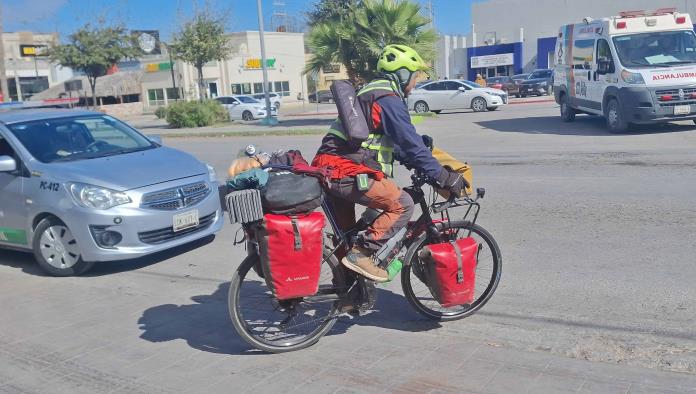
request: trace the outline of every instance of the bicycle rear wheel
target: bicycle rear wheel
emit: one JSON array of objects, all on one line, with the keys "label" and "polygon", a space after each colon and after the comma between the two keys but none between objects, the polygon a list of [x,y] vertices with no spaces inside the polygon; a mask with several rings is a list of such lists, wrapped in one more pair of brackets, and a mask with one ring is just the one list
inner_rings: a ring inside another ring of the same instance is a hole
[{"label": "bicycle rear wheel", "polygon": [[303,349],[314,344],[332,328],[339,314],[340,297],[343,291],[344,273],[335,257],[325,255],[322,265],[318,293],[314,296],[297,299],[280,301],[273,296],[264,279],[251,269],[258,261],[258,256],[249,256],[242,263],[232,278],[228,296],[228,309],[234,327],[240,336],[254,348],[271,353],[279,353]]},{"label": "bicycle rear wheel", "polygon": [[431,294],[430,290],[424,281],[423,269],[425,263],[418,258],[418,252],[428,243],[427,234],[423,234],[412,244],[407,253],[404,261],[408,263],[403,269],[401,275],[402,288],[409,303],[420,313],[433,320],[448,321],[462,319],[473,314],[486,304],[495,291],[500,280],[502,265],[502,258],[498,245],[490,233],[478,225],[463,221],[453,221],[449,223],[443,223],[437,226],[443,239],[449,241],[465,237],[471,230],[471,235],[482,247],[479,253],[476,268],[476,281],[473,304],[463,305],[446,308],[440,305]]}]

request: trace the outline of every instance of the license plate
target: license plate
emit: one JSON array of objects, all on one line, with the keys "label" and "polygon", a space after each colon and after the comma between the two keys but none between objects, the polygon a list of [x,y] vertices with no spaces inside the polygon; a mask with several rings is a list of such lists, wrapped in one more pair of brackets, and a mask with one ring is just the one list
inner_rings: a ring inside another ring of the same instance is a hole
[{"label": "license plate", "polygon": [[173,231],[176,232],[193,227],[198,226],[199,222],[199,214],[197,209],[192,211],[186,212],[180,214],[174,215],[173,220]]},{"label": "license plate", "polygon": [[690,114],[691,110],[691,109],[690,105],[678,105],[674,107],[674,115],[685,115]]}]

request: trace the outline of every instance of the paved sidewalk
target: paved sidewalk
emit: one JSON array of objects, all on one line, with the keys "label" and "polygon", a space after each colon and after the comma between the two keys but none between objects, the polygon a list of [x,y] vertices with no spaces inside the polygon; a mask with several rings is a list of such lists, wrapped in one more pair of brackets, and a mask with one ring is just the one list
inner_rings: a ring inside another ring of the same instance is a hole
[{"label": "paved sidewalk", "polygon": [[38,275],[29,255],[0,250],[0,286],[3,290],[3,309],[0,330],[0,393],[199,393],[251,392],[256,393],[298,392],[303,393],[394,392],[407,393],[461,392],[478,393],[681,393],[696,392],[696,376],[648,369],[570,359],[541,352],[524,351],[468,339],[465,333],[467,322],[437,323],[425,320],[411,310],[401,295],[397,294],[398,283],[379,288],[377,311],[353,320],[342,318],[331,333],[312,348],[288,354],[272,355],[256,352],[238,338],[227,317],[226,297],[228,285],[224,279],[234,267],[221,275],[191,276],[208,262],[205,250],[198,249],[162,264],[150,265],[141,261],[97,268],[92,277],[74,278],[49,278]]}]

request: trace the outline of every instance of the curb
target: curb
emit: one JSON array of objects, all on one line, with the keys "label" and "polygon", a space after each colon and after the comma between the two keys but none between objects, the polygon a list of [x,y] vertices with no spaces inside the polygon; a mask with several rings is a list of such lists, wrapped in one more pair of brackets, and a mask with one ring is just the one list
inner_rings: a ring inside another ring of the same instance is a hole
[{"label": "curb", "polygon": [[164,139],[165,138],[190,138],[194,137],[209,138],[218,138],[223,137],[227,138],[231,137],[268,136],[287,136],[316,135],[326,133],[326,129],[299,129],[295,130],[259,130],[237,131],[218,131],[191,133],[193,132],[171,133],[164,134],[150,133],[144,133],[147,135],[157,135]]},{"label": "curb", "polygon": [[542,103],[551,102],[555,102],[555,100],[553,99],[534,99],[536,100],[516,101],[508,101],[508,105],[512,105],[529,104]]}]

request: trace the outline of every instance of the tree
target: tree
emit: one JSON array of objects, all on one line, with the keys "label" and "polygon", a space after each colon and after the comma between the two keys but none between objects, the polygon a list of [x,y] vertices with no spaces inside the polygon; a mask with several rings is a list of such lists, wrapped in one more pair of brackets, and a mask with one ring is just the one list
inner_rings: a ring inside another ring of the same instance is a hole
[{"label": "tree", "polygon": [[314,9],[306,13],[307,21],[308,26],[312,27],[320,23],[327,22],[335,22],[340,20],[342,16],[348,14],[351,8],[357,4],[358,0],[322,0],[315,4]]},{"label": "tree", "polygon": [[97,105],[96,96],[96,84],[97,78],[106,75],[108,69],[121,60],[136,57],[140,52],[134,44],[133,38],[123,26],[95,26],[88,23],[69,36],[67,44],[57,45],[49,49],[48,55],[51,60],[61,65],[84,73],[87,77],[91,90],[94,109]]},{"label": "tree", "polygon": [[169,46],[172,51],[173,57],[184,61],[194,66],[197,70],[198,76],[199,98],[202,102],[205,98],[205,87],[203,77],[203,66],[207,63],[213,61],[221,61],[226,58],[233,48],[224,31],[224,23],[222,17],[215,17],[208,11],[200,11],[189,21],[182,26],[179,32],[175,33],[173,41]]},{"label": "tree", "polygon": [[409,0],[364,0],[352,2],[347,13],[336,7],[323,7],[325,3],[330,5],[336,0],[322,0],[315,8],[315,12],[322,10],[324,12],[315,15],[310,13],[309,17],[316,21],[311,27],[308,39],[308,45],[312,53],[304,72],[314,72],[332,63],[343,63],[349,78],[355,84],[365,82],[374,77],[376,64],[383,47],[389,44],[403,44],[415,48],[426,62],[432,61],[435,55],[434,45],[437,39],[437,35],[434,30],[426,28],[430,20],[420,13],[420,4]]}]

